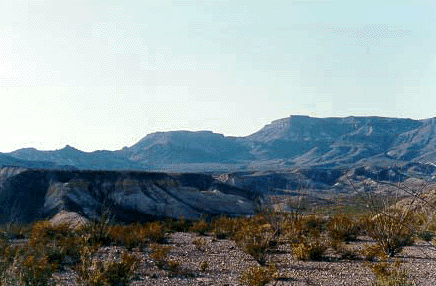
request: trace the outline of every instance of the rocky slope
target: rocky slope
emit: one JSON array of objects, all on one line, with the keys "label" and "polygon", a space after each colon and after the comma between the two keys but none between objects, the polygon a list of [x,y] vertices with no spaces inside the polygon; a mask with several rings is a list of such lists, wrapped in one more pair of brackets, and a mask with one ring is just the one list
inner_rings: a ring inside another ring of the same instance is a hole
[{"label": "rocky slope", "polygon": [[257,201],[262,198],[257,193],[220,182],[208,175],[194,174],[173,174],[142,172],[88,171],[35,170],[22,168],[1,168],[0,173],[0,223],[17,222],[30,222],[35,220],[49,218],[61,211],[68,211],[75,212],[89,219],[97,217],[106,209],[110,209],[116,220],[127,222],[142,221],[158,218],[178,218],[182,215],[188,219],[196,219],[203,215],[217,215],[224,214],[232,216],[253,214]]}]

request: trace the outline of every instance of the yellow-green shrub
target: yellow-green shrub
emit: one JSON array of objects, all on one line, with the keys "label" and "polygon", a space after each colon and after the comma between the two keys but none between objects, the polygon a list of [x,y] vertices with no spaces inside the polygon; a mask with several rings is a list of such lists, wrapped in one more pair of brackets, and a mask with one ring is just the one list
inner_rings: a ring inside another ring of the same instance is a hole
[{"label": "yellow-green shrub", "polygon": [[155,243],[150,246],[151,253],[149,254],[150,258],[154,260],[156,265],[160,268],[166,267],[168,263],[167,259],[167,256],[169,252],[172,248],[172,246],[168,246],[160,245]]},{"label": "yellow-green shrub", "polygon": [[82,262],[77,266],[76,270],[79,276],[79,279],[89,285],[97,286],[110,285],[128,285],[128,284],[139,265],[140,259],[133,254],[129,254],[128,252],[123,252],[121,255],[121,261],[116,261],[112,260],[106,261],[102,261],[93,257],[96,251],[97,250],[90,247],[86,247],[81,250]]},{"label": "yellow-green shrub", "polygon": [[347,242],[356,240],[357,236],[360,232],[360,228],[358,224],[352,220],[349,216],[339,213],[333,216],[328,222],[326,226],[328,231],[329,236],[334,240],[344,241]]},{"label": "yellow-green shrub", "polygon": [[292,246],[292,250],[294,257],[300,260],[309,261],[307,260],[317,261],[321,260],[324,258],[325,252],[327,249],[327,244],[318,239],[314,239],[310,240],[308,239],[304,239],[299,243],[295,244]]},{"label": "yellow-green shrub", "polygon": [[212,222],[214,234],[217,239],[224,239],[228,237],[233,237],[238,227],[238,223],[237,219],[223,216],[220,216],[220,217],[216,219]]},{"label": "yellow-green shrub", "polygon": [[163,226],[162,223],[158,222],[150,222],[142,227],[139,234],[142,238],[143,237],[149,241],[147,242],[154,243],[161,243],[165,241],[165,231]]},{"label": "yellow-green shrub", "polygon": [[249,286],[263,286],[267,284],[277,278],[278,274],[276,268],[274,264],[270,264],[268,268],[264,267],[259,267],[255,266],[247,269],[243,272],[239,278],[239,283],[240,285]]},{"label": "yellow-green shrub", "polygon": [[408,246],[413,244],[415,232],[419,227],[412,212],[405,212],[394,209],[389,209],[374,216],[370,215],[364,216],[361,223],[362,227],[370,237],[374,239],[380,246],[383,251],[389,256],[393,256],[402,250],[403,246]]},{"label": "yellow-green shrub", "polygon": [[236,244],[240,247],[247,253],[251,255],[255,259],[262,265],[266,262],[267,258],[267,253],[271,246],[271,242],[274,238],[275,233],[269,224],[260,224],[263,222],[259,218],[255,219],[246,220],[236,231],[234,237]]},{"label": "yellow-green shrub", "polygon": [[192,226],[188,229],[191,231],[196,233],[200,235],[203,235],[208,232],[212,230],[212,226],[209,224],[203,219],[200,220],[195,222],[194,222]]},{"label": "yellow-green shrub", "polygon": [[395,263],[391,263],[384,261],[369,265],[376,277],[376,281],[374,285],[377,286],[410,286],[414,285],[408,278],[408,274],[406,270],[400,268],[401,262],[398,260],[396,260]]},{"label": "yellow-green shrub", "polygon": [[196,238],[192,240],[192,244],[194,244],[198,250],[203,251],[205,251],[205,248],[207,244],[207,240],[203,238]]}]

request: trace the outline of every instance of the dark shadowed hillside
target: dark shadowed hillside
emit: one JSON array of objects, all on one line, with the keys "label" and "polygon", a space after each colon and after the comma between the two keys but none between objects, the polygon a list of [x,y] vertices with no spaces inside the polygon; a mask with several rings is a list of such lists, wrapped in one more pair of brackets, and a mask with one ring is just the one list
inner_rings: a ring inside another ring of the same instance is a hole
[{"label": "dark shadowed hillside", "polygon": [[155,218],[178,218],[182,215],[189,219],[196,219],[203,215],[217,215],[224,214],[232,216],[253,214],[259,195],[247,189],[243,189],[220,182],[208,175],[196,174],[177,174],[171,175],[163,173],[135,172],[94,171],[31,170],[23,168],[2,168],[0,172],[0,223],[17,222],[28,222],[51,217],[62,210],[76,212],[87,218],[96,218],[109,207],[116,219],[125,222],[143,221]]}]

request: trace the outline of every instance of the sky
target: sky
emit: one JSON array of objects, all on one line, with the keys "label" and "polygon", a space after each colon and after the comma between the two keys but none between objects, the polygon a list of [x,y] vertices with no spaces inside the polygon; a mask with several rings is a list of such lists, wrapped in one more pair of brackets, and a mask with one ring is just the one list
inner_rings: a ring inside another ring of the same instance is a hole
[{"label": "sky", "polygon": [[436,0],[361,1],[339,0],[271,0],[267,1],[247,0],[50,0],[44,1],[0,0],[0,152],[9,152],[20,148],[33,147],[42,150],[62,149],[67,144],[84,151],[103,150],[117,150],[134,144],[149,133],[176,130],[209,130],[229,136],[245,136],[256,132],[271,121],[297,114],[319,117],[378,116],[420,119],[436,117]]}]

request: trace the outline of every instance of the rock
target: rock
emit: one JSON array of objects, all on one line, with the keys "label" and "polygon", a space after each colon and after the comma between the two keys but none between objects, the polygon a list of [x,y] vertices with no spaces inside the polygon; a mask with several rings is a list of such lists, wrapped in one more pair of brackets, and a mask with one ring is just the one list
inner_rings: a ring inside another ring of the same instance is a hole
[{"label": "rock", "polygon": [[61,211],[52,218],[50,220],[51,223],[56,226],[61,224],[64,223],[68,224],[71,229],[76,229],[89,223],[89,220],[79,214],[74,212],[62,211]]}]

